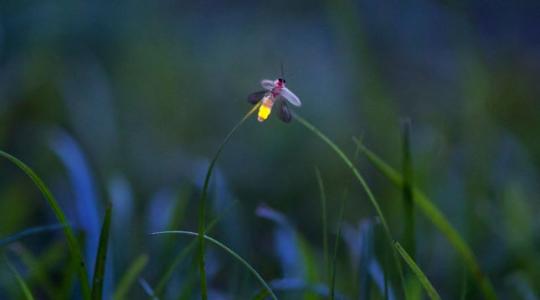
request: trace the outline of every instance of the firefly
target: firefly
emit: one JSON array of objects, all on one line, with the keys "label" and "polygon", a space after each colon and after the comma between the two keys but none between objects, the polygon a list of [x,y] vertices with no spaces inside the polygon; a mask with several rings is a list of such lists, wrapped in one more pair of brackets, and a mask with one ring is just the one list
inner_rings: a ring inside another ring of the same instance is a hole
[{"label": "firefly", "polygon": [[299,98],[285,86],[286,82],[283,78],[278,78],[275,80],[271,80],[265,79],[261,81],[261,85],[264,89],[264,90],[253,93],[248,96],[248,101],[252,104],[256,104],[260,101],[262,102],[259,108],[258,115],[258,122],[264,122],[269,116],[275,103],[277,103],[279,107],[279,117],[283,122],[288,123],[292,120],[292,116],[287,105],[288,102],[295,106],[299,107],[301,106],[301,102]]}]

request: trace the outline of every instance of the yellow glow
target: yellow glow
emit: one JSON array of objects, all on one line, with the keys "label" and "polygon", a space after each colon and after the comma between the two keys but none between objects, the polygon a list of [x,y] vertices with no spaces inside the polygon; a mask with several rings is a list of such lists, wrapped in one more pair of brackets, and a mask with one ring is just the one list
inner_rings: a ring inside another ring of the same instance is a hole
[{"label": "yellow glow", "polygon": [[264,105],[261,105],[259,109],[258,115],[258,119],[261,121],[263,121],[267,119],[271,111],[272,110]]}]

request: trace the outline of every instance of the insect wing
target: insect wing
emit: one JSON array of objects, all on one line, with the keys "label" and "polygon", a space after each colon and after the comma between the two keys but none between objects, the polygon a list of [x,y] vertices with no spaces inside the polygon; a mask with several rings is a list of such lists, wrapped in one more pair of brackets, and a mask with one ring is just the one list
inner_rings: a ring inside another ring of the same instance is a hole
[{"label": "insect wing", "polygon": [[290,123],[292,118],[292,115],[286,103],[283,98],[280,97],[279,106],[279,117],[282,121],[286,123]]},{"label": "insect wing", "polygon": [[274,82],[272,80],[268,80],[266,79],[261,81],[261,86],[265,89],[270,91],[271,90],[274,88]]},{"label": "insect wing", "polygon": [[255,92],[249,95],[247,99],[248,99],[248,102],[254,105],[258,103],[264,96],[267,92],[268,91],[257,91],[259,92]]},{"label": "insect wing", "polygon": [[300,99],[292,92],[289,89],[285,87],[283,87],[281,91],[280,95],[292,104],[299,107],[300,106],[302,105]]}]

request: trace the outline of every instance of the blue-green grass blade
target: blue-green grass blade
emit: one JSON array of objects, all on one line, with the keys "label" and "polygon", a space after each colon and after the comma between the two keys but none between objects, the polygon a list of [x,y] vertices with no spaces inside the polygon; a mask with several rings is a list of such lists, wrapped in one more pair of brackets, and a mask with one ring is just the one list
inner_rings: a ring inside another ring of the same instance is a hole
[{"label": "blue-green grass blade", "polygon": [[84,260],[80,246],[76,239],[72,229],[67,220],[63,211],[52,194],[38,175],[27,165],[15,157],[5,152],[0,150],[0,156],[4,157],[14,164],[26,174],[30,178],[40,191],[50,206],[59,222],[63,225],[65,235],[66,235],[69,250],[73,258],[78,261],[78,274],[80,281],[82,294],[84,299],[89,300],[91,295],[85,261]]},{"label": "blue-green grass blade", "polygon": [[61,224],[54,224],[52,225],[47,225],[32,227],[21,231],[1,239],[0,240],[0,247],[2,247],[10,244],[32,235],[36,235],[45,232],[55,231],[63,228],[65,226]]},{"label": "blue-green grass blade", "polygon": [[143,278],[139,278],[138,282],[145,292],[149,298],[153,300],[157,300],[159,299],[156,295],[154,291],[148,282]]}]

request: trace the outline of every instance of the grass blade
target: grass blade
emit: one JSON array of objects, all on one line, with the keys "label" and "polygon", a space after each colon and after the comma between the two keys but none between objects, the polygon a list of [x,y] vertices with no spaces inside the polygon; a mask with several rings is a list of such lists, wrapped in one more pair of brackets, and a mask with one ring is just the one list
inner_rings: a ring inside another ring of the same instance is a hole
[{"label": "grass blade", "polygon": [[52,225],[47,225],[39,226],[28,228],[26,229],[4,238],[0,240],[0,247],[2,247],[10,244],[24,238],[32,235],[41,233],[45,232],[54,231],[60,229],[61,229],[65,226],[61,224],[54,224]]},{"label": "grass blade", "polygon": [[[417,187],[413,185],[413,198],[416,205],[433,224],[440,230],[450,243],[463,258],[470,271],[471,271],[479,285],[483,294],[485,299],[498,299],[491,283],[487,277],[482,272],[475,256],[471,249],[457,231],[450,223],[442,213],[424,193]],[[391,167],[376,155],[364,146],[358,139],[354,138],[355,143],[373,165],[395,185],[400,189],[403,185],[403,179],[396,170]]]},{"label": "grass blade", "polygon": [[386,238],[391,248],[394,255],[394,261],[400,277],[401,285],[404,294],[406,294],[405,287],[404,278],[400,261],[394,248],[392,235],[383,213],[378,202],[364,179],[351,161],[340,148],[325,135],[310,123],[297,114],[293,113],[295,118],[305,127],[332,148],[336,153],[349,168],[353,172],[354,176],[361,185],[367,195],[379,218],[384,230]]},{"label": "grass blade", "polygon": [[148,262],[148,255],[144,254],[138,256],[128,269],[124,274],[119,283],[117,288],[113,295],[113,300],[119,300],[124,299],[138,276],[142,271]]},{"label": "grass blade", "polygon": [[331,272],[329,264],[328,255],[328,239],[327,216],[326,206],[327,200],[323,180],[319,169],[315,167],[315,172],[319,188],[321,200],[322,216],[323,246],[323,250],[324,270],[326,274],[325,276],[329,286],[331,285]]},{"label": "grass blade", "polygon": [[337,261],[337,255],[339,246],[339,242],[341,237],[341,230],[343,222],[344,212],[345,208],[345,204],[347,192],[344,192],[343,199],[342,199],[339,213],[338,226],[337,232],[334,244],[334,248],[332,262],[331,276],[330,291],[330,299],[333,300],[335,299],[335,285],[336,275],[337,267],[336,269]]},{"label": "grass blade", "polygon": [[[155,294],[160,297],[165,287],[165,286],[172,276],[175,270],[178,266],[188,254],[196,245],[199,239],[191,241],[176,257],[174,261],[169,266],[159,281],[155,289]],[[206,229],[206,234],[218,223],[221,218],[226,212],[227,210],[221,214],[213,219],[209,224]],[[235,200],[229,207],[233,207],[237,202]]]},{"label": "grass blade", "polygon": [[139,280],[138,281],[141,286],[147,295],[153,300],[158,300],[159,298],[155,295],[154,291],[148,282],[143,278],[139,278]]},{"label": "grass blade", "polygon": [[10,246],[10,250],[15,254],[16,254],[19,259],[27,268],[29,272],[27,276],[27,281],[34,283],[43,290],[47,297],[54,298],[58,294],[58,290],[56,289],[54,284],[47,272],[49,264],[43,256],[38,257],[28,249],[24,245],[20,243],[15,243]]},{"label": "grass blade", "polygon": [[52,209],[57,219],[63,226],[67,241],[69,250],[73,258],[78,261],[78,274],[80,281],[82,294],[84,299],[89,300],[90,298],[90,289],[88,279],[88,275],[86,270],[86,266],[79,243],[77,241],[71,227],[68,223],[64,213],[55,198],[38,175],[29,167],[17,158],[5,152],[0,150],[0,156],[6,158],[24,172],[33,182],[38,188]]},{"label": "grass blade", "polygon": [[105,271],[109,237],[110,229],[112,205],[109,203],[106,209],[103,225],[101,231],[98,248],[94,271],[92,291],[92,299],[98,300],[102,299],[103,291],[103,284]]},{"label": "grass blade", "polygon": [[429,296],[433,300],[439,300],[441,299],[438,293],[433,286],[429,280],[414,261],[412,258],[401,245],[399,242],[395,242],[394,246],[395,248],[416,276],[425,289]]},{"label": "grass blade", "polygon": [[20,274],[15,267],[11,264],[7,258],[8,257],[4,257],[4,259],[9,268],[15,277],[25,297],[25,299],[30,300],[34,300],[34,298],[28,286]]},{"label": "grass blade", "polygon": [[212,172],[216,162],[225,145],[230,139],[234,133],[248,118],[251,115],[256,111],[261,104],[261,101],[249,111],[244,116],[233,128],[227,135],[218,148],[208,168],[205,178],[203,187],[199,201],[199,213],[198,236],[198,241],[199,249],[198,255],[199,269],[201,280],[201,299],[206,300],[207,298],[206,273],[205,269],[204,252],[204,244],[205,240],[204,235],[206,231],[206,201],[208,190],[208,188]]},{"label": "grass blade", "polygon": [[[233,257],[239,261],[254,275],[261,284],[270,294],[273,299],[276,300],[278,299],[269,286],[259,273],[245,260],[239,255],[231,249],[226,246],[222,243],[215,239],[204,234],[204,239],[223,249],[224,250]],[[152,235],[169,234],[179,234],[183,235],[194,236],[196,237],[200,235],[196,232],[184,231],[164,231],[152,233]]]},{"label": "grass blade", "polygon": [[415,242],[415,226],[414,203],[412,188],[413,180],[413,173],[411,156],[410,145],[410,122],[406,120],[403,124],[403,131],[402,136],[403,144],[402,148],[403,158],[402,156],[403,162],[402,164],[403,168],[402,172],[403,182],[403,186],[402,188],[404,204],[404,217],[405,221],[404,232],[404,245],[414,260],[416,251]]}]

